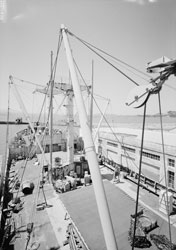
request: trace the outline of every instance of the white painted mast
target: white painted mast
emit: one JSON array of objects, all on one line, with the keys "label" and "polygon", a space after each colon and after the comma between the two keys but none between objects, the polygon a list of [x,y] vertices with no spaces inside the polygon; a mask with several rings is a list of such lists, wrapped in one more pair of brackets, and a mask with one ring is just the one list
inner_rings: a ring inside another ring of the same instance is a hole
[{"label": "white painted mast", "polygon": [[73,108],[73,92],[72,88],[68,88],[66,92],[67,98],[67,106],[66,104],[67,112],[67,118],[68,116],[67,125],[68,131],[67,146],[68,162],[70,171],[71,170],[73,170],[74,154],[74,125]]},{"label": "white painted mast", "polygon": [[89,164],[95,195],[96,200],[103,231],[106,245],[108,250],[116,250],[118,249],[113,228],[109,209],[102,180],[100,171],[97,158],[95,151],[95,148],[90,129],[86,112],[85,106],[78,81],[73,60],[66,32],[68,32],[62,24],[61,29],[63,38],[66,52],[67,59],[70,71],[73,87],[77,108],[79,116],[80,122],[81,127],[84,138],[85,151]]},{"label": "white painted mast", "polygon": [[49,106],[50,116],[50,162],[48,172],[49,170],[49,181],[51,184],[52,180],[52,169],[53,161],[52,157],[53,145],[53,89],[54,85],[53,74],[53,53],[51,50],[51,70],[50,83],[49,81],[50,87],[50,102]]}]

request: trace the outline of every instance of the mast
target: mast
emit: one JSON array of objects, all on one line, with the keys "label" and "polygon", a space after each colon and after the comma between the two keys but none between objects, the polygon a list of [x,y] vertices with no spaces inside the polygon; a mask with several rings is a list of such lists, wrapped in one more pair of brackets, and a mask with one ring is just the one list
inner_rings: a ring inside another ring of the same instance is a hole
[{"label": "mast", "polygon": [[73,170],[74,156],[74,124],[73,105],[73,96],[74,98],[73,89],[71,83],[62,83],[64,82],[59,83],[55,82],[55,86],[59,91],[60,93],[64,93],[64,96],[66,93],[66,104],[64,105],[66,109],[67,119],[67,157],[69,166],[69,170]]},{"label": "mast", "polygon": [[54,85],[53,76],[53,53],[51,50],[51,68],[50,85],[50,108],[49,106],[50,114],[50,156],[49,173],[49,181],[51,184],[52,178],[52,158],[53,142],[53,89]]},{"label": "mast", "polygon": [[68,159],[69,169],[72,170],[73,170],[74,154],[74,137],[73,132],[74,134],[73,128],[74,124],[73,111],[73,90],[70,84],[69,87],[66,92],[67,98],[67,103],[66,107],[67,109],[68,125],[67,123],[68,130],[67,147]]},{"label": "mast", "polygon": [[22,111],[25,117],[28,122],[33,133],[35,137],[35,139],[39,147],[43,157],[46,162],[47,162],[47,159],[46,159],[44,151],[38,138],[36,135],[32,122],[31,122],[28,114],[23,102],[19,93],[14,83],[13,82],[13,77],[11,76],[8,78],[10,79],[10,83],[13,88],[15,96],[16,96],[16,100],[17,100]]},{"label": "mast", "polygon": [[108,205],[103,184],[98,163],[97,157],[95,152],[95,148],[90,129],[87,116],[84,102],[81,94],[81,90],[78,81],[71,52],[66,32],[68,32],[62,24],[61,29],[63,38],[66,52],[67,59],[70,71],[76,103],[78,111],[80,122],[81,128],[83,133],[85,146],[85,150],[86,154],[89,164],[91,175],[93,182],[94,191],[101,222],[105,240],[106,245],[108,250],[116,250],[118,249],[113,229],[112,222]]}]

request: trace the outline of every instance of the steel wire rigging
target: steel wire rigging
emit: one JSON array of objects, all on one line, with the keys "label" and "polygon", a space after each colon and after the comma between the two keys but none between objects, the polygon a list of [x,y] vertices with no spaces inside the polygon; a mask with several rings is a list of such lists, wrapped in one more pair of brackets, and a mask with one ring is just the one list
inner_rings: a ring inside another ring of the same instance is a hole
[{"label": "steel wire rigging", "polygon": [[[138,83],[133,79],[126,74],[124,72],[114,65],[99,53],[96,51],[98,51],[108,56],[116,62],[121,63],[120,66],[123,67],[127,70],[134,74],[140,78],[147,82],[152,82],[153,84],[153,79],[147,74],[144,72],[140,70],[135,67],[134,67],[120,59],[110,54],[94,45],[82,39],[74,34],[68,30],[69,31],[67,31],[69,35],[75,38],[83,44],[89,49],[102,59],[111,66],[124,76],[129,80],[135,84],[136,86],[140,86],[140,84]],[[173,89],[175,92],[176,90],[176,88],[167,84],[165,84],[167,87]],[[144,77],[140,76],[143,75]],[[136,72],[138,73],[133,73]]]},{"label": "steel wire rigging", "polygon": [[[124,146],[125,145],[123,141],[120,141],[115,132],[108,121],[108,120],[105,115],[104,115],[95,98],[94,95],[92,97],[92,93],[89,89],[89,87],[86,82],[76,62],[74,58],[73,58],[75,66],[81,78],[87,89],[89,93],[93,99],[101,115],[105,121],[115,138],[118,143],[122,146]],[[125,147],[124,148],[124,152],[127,157],[131,157],[130,156]],[[135,162],[135,160],[131,160],[133,161],[133,163],[137,169],[139,168]],[[145,176],[143,172],[140,172],[144,175],[142,176]],[[107,98],[103,98],[106,99],[107,101]]]},{"label": "steel wire rigging", "polygon": [[[144,133],[145,125],[146,107],[147,101],[151,94],[158,94],[159,112],[160,118],[161,132],[162,148],[163,160],[164,176],[165,180],[166,198],[166,209],[168,220],[169,233],[170,247],[172,250],[172,242],[171,227],[169,213],[168,189],[167,179],[166,168],[165,156],[164,141],[163,129],[162,116],[161,105],[160,92],[164,83],[168,79],[170,75],[175,74],[175,68],[174,61],[172,66],[167,68],[167,67],[162,70],[160,69],[161,71],[159,76],[154,79],[152,79],[153,85],[153,87],[148,90],[148,93],[146,98],[142,105],[137,107],[145,106],[144,107],[143,124],[142,136],[141,143],[140,160],[140,164],[138,180],[138,186],[136,200],[135,217],[134,228],[133,237],[132,250],[134,249],[135,239],[135,235],[137,216],[138,203],[139,195],[139,187],[140,181],[142,157],[143,145]],[[159,63],[159,66],[157,61],[157,64],[148,68],[152,73],[153,68],[161,67]],[[134,95],[134,101],[137,102],[137,100]]]},{"label": "steel wire rigging", "polygon": [[[95,50],[97,50],[103,53],[116,61],[117,61],[127,67],[132,69],[137,72],[146,76],[149,77],[147,74],[141,71],[125,62],[113,56],[101,49],[100,49],[97,47],[80,38],[74,34],[72,32],[68,31],[68,34],[74,37],[87,47],[97,55],[110,65],[131,81],[136,85],[138,86],[139,84],[126,74],[110,62],[104,57]],[[140,77],[142,76],[137,75]],[[145,80],[147,79],[142,78]]]},{"label": "steel wire rigging", "polygon": [[[137,216],[138,205],[139,195],[139,190],[141,173],[142,163],[142,155],[143,151],[144,135],[145,127],[146,107],[147,101],[151,93],[155,93],[154,94],[158,93],[159,110],[160,116],[161,132],[162,144],[163,158],[164,164],[164,168],[165,184],[166,188],[167,206],[168,223],[169,227],[169,233],[170,243],[172,244],[171,228],[168,207],[168,195],[167,178],[166,171],[165,158],[164,141],[163,132],[162,117],[161,108],[160,91],[164,83],[168,78],[171,74],[173,74],[175,69],[174,66],[171,66],[171,69],[165,70],[159,76],[154,79],[149,80],[153,84],[153,88],[150,89],[145,92],[140,96],[137,98],[141,98],[146,95],[147,95],[147,97],[144,102],[141,106],[144,106],[143,122],[142,131],[141,145],[140,156],[139,168],[138,185],[136,199],[135,217],[134,230],[133,235],[132,250],[134,249],[135,237],[136,226]],[[68,33],[72,36],[76,38],[80,41],[87,47],[91,50],[106,62],[109,64],[137,86],[139,86],[139,84],[119,69],[116,67],[105,58],[96,51],[94,50],[98,48],[90,44],[79,38],[72,33],[68,31]],[[104,51],[100,50],[98,51],[100,51],[104,53]],[[105,53],[106,55],[110,56],[109,54]],[[134,99],[134,102],[138,101]],[[133,104],[133,102],[129,104],[129,105]]]}]

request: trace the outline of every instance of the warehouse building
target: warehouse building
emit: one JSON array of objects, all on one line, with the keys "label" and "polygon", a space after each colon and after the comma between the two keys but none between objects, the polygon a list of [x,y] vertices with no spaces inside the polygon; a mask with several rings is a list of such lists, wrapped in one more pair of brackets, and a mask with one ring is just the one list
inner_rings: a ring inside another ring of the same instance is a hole
[{"label": "warehouse building", "polygon": [[[162,145],[162,140],[161,131],[146,130],[144,134],[144,142],[142,156],[142,175],[146,178],[161,185],[165,186],[165,174],[166,172],[167,184],[170,189],[176,190],[176,169],[175,165],[176,157],[176,133],[166,132],[163,133],[164,147]],[[108,163],[112,164],[117,164],[127,169],[134,174],[138,173],[140,157],[141,147],[141,141],[142,131],[135,129],[124,129],[120,128],[116,129],[112,132],[112,130],[106,128],[102,128],[99,132],[98,142],[98,153],[103,156]]]}]

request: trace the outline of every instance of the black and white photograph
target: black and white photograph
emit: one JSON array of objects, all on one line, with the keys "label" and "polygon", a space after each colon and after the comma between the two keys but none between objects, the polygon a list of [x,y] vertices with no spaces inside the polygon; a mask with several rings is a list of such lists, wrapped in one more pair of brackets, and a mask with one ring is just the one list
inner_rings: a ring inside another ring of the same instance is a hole
[{"label": "black and white photograph", "polygon": [[135,250],[139,249],[150,250],[176,250],[176,0],[0,0],[0,250]]}]

